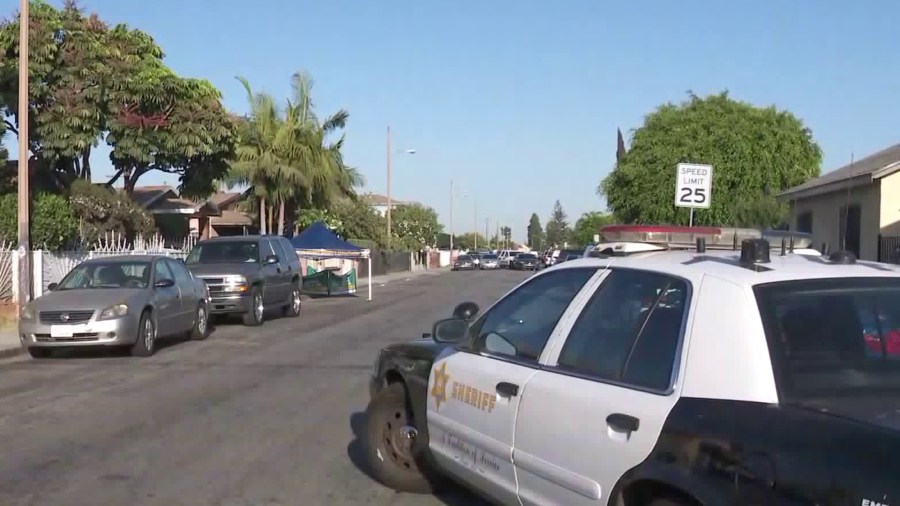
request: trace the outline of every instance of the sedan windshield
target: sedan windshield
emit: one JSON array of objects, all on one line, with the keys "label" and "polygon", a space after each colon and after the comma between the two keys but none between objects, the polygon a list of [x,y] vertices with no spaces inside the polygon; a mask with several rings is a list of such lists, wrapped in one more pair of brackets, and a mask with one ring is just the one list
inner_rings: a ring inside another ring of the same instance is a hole
[{"label": "sedan windshield", "polygon": [[240,241],[235,242],[212,242],[195,246],[185,261],[186,264],[211,264],[234,263],[255,263],[259,261],[259,257],[258,246],[256,242]]},{"label": "sedan windshield", "polygon": [[537,259],[537,256],[533,254],[521,254],[517,255],[517,258],[521,260],[533,260]]},{"label": "sedan windshield", "polygon": [[793,281],[763,285],[755,289],[766,330],[779,388],[787,399],[799,402],[839,396],[853,396],[865,394],[900,394],[900,278],[836,278],[824,280]]},{"label": "sedan windshield", "polygon": [[472,257],[471,257],[467,255],[462,255],[458,257],[458,261],[461,262],[467,262],[472,260]]},{"label": "sedan windshield", "polygon": [[493,254],[486,254],[481,256],[481,258],[485,260],[497,260],[498,258],[498,256]]},{"label": "sedan windshield", "polygon": [[150,262],[88,262],[77,266],[65,276],[58,286],[57,290],[113,288],[126,288],[143,289],[148,287],[150,275]]}]

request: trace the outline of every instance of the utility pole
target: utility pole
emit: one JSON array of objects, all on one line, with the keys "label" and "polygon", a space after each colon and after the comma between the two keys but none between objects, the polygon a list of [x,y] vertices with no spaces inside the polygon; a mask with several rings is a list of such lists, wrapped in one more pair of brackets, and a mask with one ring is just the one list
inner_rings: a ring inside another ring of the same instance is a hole
[{"label": "utility pole", "polygon": [[499,251],[500,249],[501,244],[500,233],[500,228],[499,219],[496,223],[496,238],[497,238],[496,242],[496,246]]},{"label": "utility pole", "polygon": [[450,244],[450,250],[451,262],[452,260],[452,254],[454,246],[454,199],[454,192],[453,181],[451,178],[450,183]]},{"label": "utility pole", "polygon": [[21,0],[20,15],[19,50],[18,131],[18,240],[19,269],[18,286],[18,301],[21,308],[31,299],[30,225],[29,154],[29,23],[29,0]]},{"label": "utility pole", "polygon": [[474,228],[473,226],[474,245],[473,250],[477,252],[477,235],[478,231],[477,218],[477,203],[476,198],[473,194],[472,198],[473,202],[473,214]]},{"label": "utility pole", "polygon": [[386,194],[387,202],[386,218],[387,220],[387,235],[386,242],[388,249],[390,249],[391,239],[391,208],[392,204],[391,199],[391,146],[390,125],[387,128],[387,196]]},{"label": "utility pole", "polygon": [[485,239],[487,242],[487,249],[490,249],[491,245],[488,228],[489,230],[489,220],[486,216],[485,221]]}]

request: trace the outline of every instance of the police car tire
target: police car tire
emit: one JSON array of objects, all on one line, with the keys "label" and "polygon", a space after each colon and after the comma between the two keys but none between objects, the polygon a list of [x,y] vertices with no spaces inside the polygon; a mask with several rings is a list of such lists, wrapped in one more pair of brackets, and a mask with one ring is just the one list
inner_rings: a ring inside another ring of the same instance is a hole
[{"label": "police car tire", "polygon": [[[383,437],[384,425],[389,417],[395,418],[397,412],[409,412],[406,389],[402,383],[392,383],[375,395],[367,408],[366,445],[366,459],[375,478],[384,485],[397,491],[426,494],[434,493],[438,483],[422,470],[423,466],[419,446],[418,440],[413,450],[415,463],[412,467],[406,468],[394,463],[386,453],[388,449]],[[408,423],[408,420],[401,420],[401,423]]]},{"label": "police car tire", "polygon": [[662,498],[658,499],[653,499],[647,506],[690,506],[690,504],[681,501],[668,498]]}]

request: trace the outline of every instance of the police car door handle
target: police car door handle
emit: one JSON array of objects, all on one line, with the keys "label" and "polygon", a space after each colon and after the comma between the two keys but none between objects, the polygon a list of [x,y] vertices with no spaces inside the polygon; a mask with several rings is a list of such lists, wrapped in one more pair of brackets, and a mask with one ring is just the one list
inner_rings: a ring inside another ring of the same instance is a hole
[{"label": "police car door handle", "polygon": [[607,424],[613,429],[619,432],[634,432],[638,430],[639,426],[639,419],[629,415],[618,413],[612,413],[607,418]]},{"label": "police car door handle", "polygon": [[518,395],[519,390],[519,386],[508,382],[501,382],[496,385],[496,391],[500,396],[505,397],[513,397]]}]

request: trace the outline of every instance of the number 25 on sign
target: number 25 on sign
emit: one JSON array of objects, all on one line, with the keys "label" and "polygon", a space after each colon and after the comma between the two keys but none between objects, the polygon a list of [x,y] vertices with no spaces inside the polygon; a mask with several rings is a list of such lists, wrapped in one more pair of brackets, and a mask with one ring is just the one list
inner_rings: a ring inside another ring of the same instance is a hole
[{"label": "number 25 on sign", "polygon": [[677,165],[676,178],[676,187],[675,204],[677,207],[700,208],[705,209],[710,207],[713,170],[711,165],[681,163]]}]

